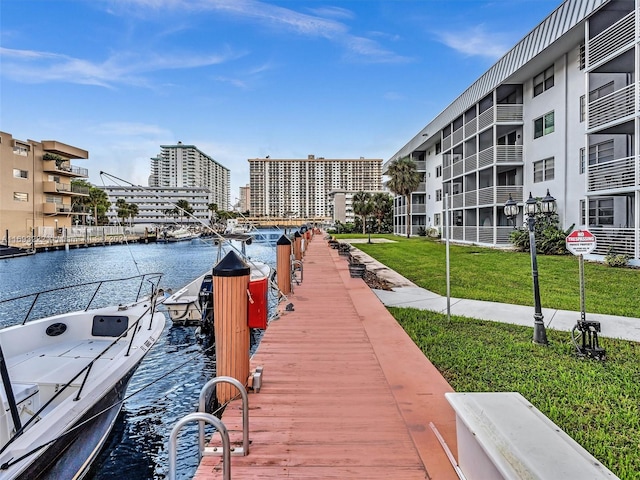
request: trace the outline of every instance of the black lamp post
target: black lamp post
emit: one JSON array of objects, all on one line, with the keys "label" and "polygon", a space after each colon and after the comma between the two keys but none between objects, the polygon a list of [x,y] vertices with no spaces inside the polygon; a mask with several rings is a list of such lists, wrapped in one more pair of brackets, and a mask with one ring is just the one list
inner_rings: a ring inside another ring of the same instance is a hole
[{"label": "black lamp post", "polygon": [[[536,249],[535,236],[536,213],[541,212],[548,216],[556,212],[557,205],[555,198],[550,195],[548,189],[546,195],[540,203],[530,194],[529,198],[524,205],[524,212],[527,216],[529,235],[533,284],[534,298],[534,323],[533,342],[540,345],[548,345],[546,330],[544,324],[540,298]],[[505,203],[504,210],[505,215],[510,219],[514,219],[518,213],[518,207],[516,202],[512,199],[510,194],[509,200]]]}]

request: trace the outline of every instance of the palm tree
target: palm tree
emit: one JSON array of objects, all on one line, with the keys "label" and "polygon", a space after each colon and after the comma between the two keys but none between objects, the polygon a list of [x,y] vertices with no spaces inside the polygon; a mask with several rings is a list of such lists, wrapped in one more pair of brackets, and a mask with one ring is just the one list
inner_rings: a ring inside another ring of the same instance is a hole
[{"label": "palm tree", "polygon": [[193,209],[188,201],[184,199],[181,199],[176,202],[176,206],[175,208],[179,216],[180,220],[180,224],[182,224],[184,215],[191,216],[194,210]]},{"label": "palm tree", "polygon": [[363,234],[367,233],[366,232],[366,217],[371,213],[372,209],[371,196],[369,192],[360,191],[355,193],[353,197],[353,208],[354,214],[362,218],[363,230]]},{"label": "palm tree", "polygon": [[372,215],[376,218],[377,228],[377,233],[381,233],[381,229],[383,221],[386,216],[393,211],[393,201],[390,195],[384,192],[376,192],[372,197],[371,201],[372,205]]},{"label": "palm tree", "polygon": [[387,183],[387,187],[395,194],[404,197],[406,206],[406,226],[407,238],[409,238],[411,233],[411,193],[417,189],[420,182],[420,177],[417,171],[415,162],[408,157],[403,157],[395,160],[390,163],[386,172],[390,179]]}]

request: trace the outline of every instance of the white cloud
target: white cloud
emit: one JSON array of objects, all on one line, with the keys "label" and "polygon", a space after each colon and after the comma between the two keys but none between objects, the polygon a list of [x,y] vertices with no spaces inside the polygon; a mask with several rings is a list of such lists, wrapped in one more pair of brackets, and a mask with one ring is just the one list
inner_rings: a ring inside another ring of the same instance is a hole
[{"label": "white cloud", "polygon": [[307,14],[256,0],[111,0],[112,5],[128,8],[133,8],[138,14],[143,15],[145,10],[150,8],[156,11],[160,9],[170,9],[181,12],[221,12],[266,26],[273,26],[280,30],[285,28],[300,35],[323,38],[341,45],[347,49],[346,58],[354,59],[358,57],[362,60],[377,63],[395,63],[408,60],[382,47],[375,41],[365,37],[351,34],[347,25],[342,22],[322,16],[346,19],[350,19],[354,17],[350,11],[337,7],[332,7],[310,10],[314,15]]},{"label": "white cloud", "polygon": [[466,30],[454,29],[451,31],[436,33],[440,41],[449,47],[467,56],[481,56],[493,59],[497,59],[504,55],[510,47],[512,43],[504,33],[489,33],[484,25],[477,25]]},{"label": "white cloud", "polygon": [[27,83],[64,82],[99,86],[113,88],[120,84],[150,87],[154,86],[151,80],[144,75],[162,70],[189,69],[221,64],[242,55],[229,51],[220,54],[194,55],[181,52],[171,53],[156,53],[144,54],[123,52],[113,55],[103,62],[94,62],[65,55],[48,52],[9,49],[0,47],[0,60],[2,60],[2,75],[15,80]]}]

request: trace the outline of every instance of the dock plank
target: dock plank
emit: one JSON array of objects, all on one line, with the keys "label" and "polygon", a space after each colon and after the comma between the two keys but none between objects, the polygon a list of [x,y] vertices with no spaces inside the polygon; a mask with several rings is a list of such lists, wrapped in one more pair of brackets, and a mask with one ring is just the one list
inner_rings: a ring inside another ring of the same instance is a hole
[{"label": "dock plank", "polygon": [[[397,323],[361,278],[350,278],[347,261],[316,236],[304,255],[304,280],[288,298],[286,303],[294,303],[294,311],[282,311],[279,319],[270,323],[251,362],[252,367],[263,366],[262,386],[259,393],[249,393],[250,454],[244,457],[231,457],[232,478],[253,479],[324,479],[411,480],[415,479],[454,480],[458,478],[429,424],[433,422],[451,449],[456,452],[455,415],[443,394],[453,390]],[[242,435],[241,402],[235,399],[224,411],[222,419],[229,431],[233,443],[240,444]],[[201,462],[195,480],[222,479],[221,457],[206,456]],[[213,435],[212,444],[219,444],[219,435]]]}]

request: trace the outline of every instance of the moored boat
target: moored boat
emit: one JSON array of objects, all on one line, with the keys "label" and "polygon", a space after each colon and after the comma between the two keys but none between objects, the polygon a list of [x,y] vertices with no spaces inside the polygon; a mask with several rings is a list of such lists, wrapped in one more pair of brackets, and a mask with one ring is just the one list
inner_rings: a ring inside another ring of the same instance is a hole
[{"label": "moored boat", "polygon": [[[12,305],[28,307],[29,312],[21,324],[0,329],[0,372],[2,379],[0,398],[4,406],[0,414],[0,479],[66,479],[81,478],[87,471],[104,444],[121,408],[129,381],[146,354],[159,338],[165,325],[165,315],[156,311],[156,287],[161,275],[151,274],[114,281],[95,282],[84,286],[93,290],[87,305],[73,312],[55,314],[27,321],[31,313],[38,311],[38,299],[53,298],[60,306],[78,301],[77,295],[63,296],[65,290],[79,286],[67,287],[1,301],[0,308],[3,319],[13,311]],[[99,300],[104,301],[123,289],[134,291],[134,300],[96,308],[91,307]],[[141,299],[141,292],[146,285],[150,287],[149,295]]]}]

